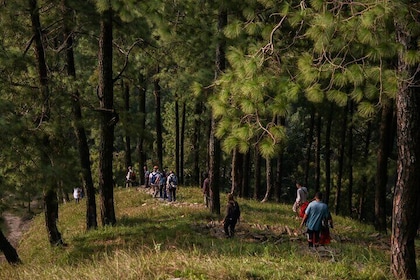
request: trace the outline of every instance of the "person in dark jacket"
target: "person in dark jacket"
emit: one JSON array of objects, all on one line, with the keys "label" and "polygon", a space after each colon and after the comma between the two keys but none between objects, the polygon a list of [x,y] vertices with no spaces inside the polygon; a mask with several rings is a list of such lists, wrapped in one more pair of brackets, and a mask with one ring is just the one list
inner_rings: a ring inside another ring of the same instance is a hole
[{"label": "person in dark jacket", "polygon": [[224,229],[226,237],[230,238],[234,236],[236,223],[237,223],[240,217],[240,208],[238,203],[234,200],[234,196],[231,192],[227,195],[228,201],[226,209],[226,215],[223,221]]}]

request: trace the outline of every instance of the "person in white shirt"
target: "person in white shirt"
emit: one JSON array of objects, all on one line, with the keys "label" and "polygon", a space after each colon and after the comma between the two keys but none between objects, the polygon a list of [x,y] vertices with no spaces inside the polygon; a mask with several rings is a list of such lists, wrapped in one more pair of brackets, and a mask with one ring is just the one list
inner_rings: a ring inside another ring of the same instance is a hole
[{"label": "person in white shirt", "polygon": [[73,196],[74,198],[76,203],[79,203],[81,196],[81,188],[77,187],[75,189],[74,187]]},{"label": "person in white shirt", "polygon": [[131,184],[132,186],[133,180],[132,182],[133,176],[133,171],[131,165],[130,167],[129,165],[128,170],[126,177],[126,184],[125,186],[126,188],[130,186]]},{"label": "person in white shirt", "polygon": [[307,188],[303,186],[298,182],[296,184],[297,192],[296,199],[293,205],[292,210],[299,216],[303,217],[304,211],[304,209],[302,214],[301,211],[302,213],[301,207],[302,209],[302,205],[306,210],[306,207],[308,203],[307,196],[308,198],[308,192]]}]

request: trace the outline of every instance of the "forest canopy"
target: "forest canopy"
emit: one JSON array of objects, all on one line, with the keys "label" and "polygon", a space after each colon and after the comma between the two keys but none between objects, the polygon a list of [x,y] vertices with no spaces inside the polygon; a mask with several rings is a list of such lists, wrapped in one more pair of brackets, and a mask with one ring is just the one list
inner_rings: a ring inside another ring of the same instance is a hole
[{"label": "forest canopy", "polygon": [[[242,197],[264,201],[293,202],[295,194],[295,181],[302,181],[312,195],[318,191],[324,192],[325,201],[333,212],[373,224],[378,231],[386,232],[390,227],[393,235],[392,252],[398,255],[399,249],[412,246],[419,219],[417,187],[419,183],[419,163],[406,158],[419,159],[419,94],[418,89],[419,39],[418,4],[414,1],[203,1],[63,0],[59,1],[15,0],[0,3],[0,128],[1,132],[0,189],[2,209],[40,197],[44,198],[44,210],[51,215],[75,187],[82,187],[88,196],[86,228],[97,228],[95,195],[99,194],[102,225],[116,223],[112,188],[124,184],[126,170],[131,165],[139,175],[139,184],[145,184],[144,166],[149,170],[156,164],[163,170],[175,170],[180,184],[201,186],[204,173],[209,173],[212,196],[211,212],[220,213],[220,193],[231,192]],[[401,250],[407,266],[391,266],[395,275],[415,278],[415,254],[410,250]],[[52,216],[46,215],[50,244],[62,244],[61,235]],[[405,217],[409,213],[418,213],[409,221]],[[396,257],[392,263],[402,262]]]}]

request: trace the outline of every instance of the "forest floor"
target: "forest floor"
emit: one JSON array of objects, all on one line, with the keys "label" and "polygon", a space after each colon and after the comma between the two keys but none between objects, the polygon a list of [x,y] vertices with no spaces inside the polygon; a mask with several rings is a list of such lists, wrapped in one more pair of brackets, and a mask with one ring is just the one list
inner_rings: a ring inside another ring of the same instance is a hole
[{"label": "forest floor", "polygon": [[[238,225],[236,235],[237,237],[250,242],[259,242],[264,243],[270,241],[276,243],[282,243],[285,239],[290,240],[304,240],[304,230],[292,228],[285,225],[263,225],[256,223],[249,223],[240,221]],[[18,246],[20,241],[31,226],[32,220],[31,215],[26,215],[22,216],[12,211],[8,211],[3,213],[2,217],[4,221],[4,225],[6,229],[4,233],[13,247],[17,249],[19,254]],[[198,223],[193,225],[196,231],[204,234],[213,236],[217,238],[224,238],[223,226],[220,221],[212,221],[206,224]],[[382,250],[387,250],[389,247],[389,241],[386,237],[379,234],[373,234],[368,245],[376,247]],[[182,202],[173,204],[174,207],[191,207],[189,208],[203,207],[202,204]],[[345,237],[337,234],[332,234],[334,240],[342,242],[352,242]],[[139,187],[136,189],[152,195],[152,190]],[[37,212],[41,211],[38,203],[31,204],[31,208],[36,210]],[[339,254],[338,252],[332,253],[331,252],[326,255],[334,259],[334,255]],[[0,255],[0,262],[6,262],[5,258],[3,254]]]},{"label": "forest floor", "polygon": [[23,218],[14,214],[10,212],[4,212],[3,217],[4,221],[7,228],[7,236],[6,236],[9,242],[15,247],[17,246],[24,233],[29,229],[31,223],[31,219]]},{"label": "forest floor", "polygon": [[[33,216],[40,211],[39,205],[39,201],[35,200],[31,204],[31,209],[35,209],[36,211],[30,215],[28,214],[23,215],[15,212],[16,211],[9,211],[3,212],[2,216],[6,230],[3,232],[8,240],[15,249],[17,249],[19,243],[23,236],[29,229],[31,225]],[[0,256],[0,262],[4,262],[6,259],[2,253]]]}]

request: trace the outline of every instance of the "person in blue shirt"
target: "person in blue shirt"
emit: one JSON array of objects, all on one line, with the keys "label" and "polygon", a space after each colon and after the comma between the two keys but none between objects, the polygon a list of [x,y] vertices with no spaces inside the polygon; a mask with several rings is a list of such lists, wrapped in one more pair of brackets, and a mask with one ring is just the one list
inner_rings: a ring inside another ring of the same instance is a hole
[{"label": "person in blue shirt", "polygon": [[323,219],[328,220],[332,224],[331,216],[327,205],[322,200],[323,196],[321,192],[317,192],[315,195],[315,199],[309,204],[305,211],[303,219],[300,225],[301,229],[305,223],[307,227],[307,233],[308,243],[309,247],[317,246],[319,245],[320,235]]}]

